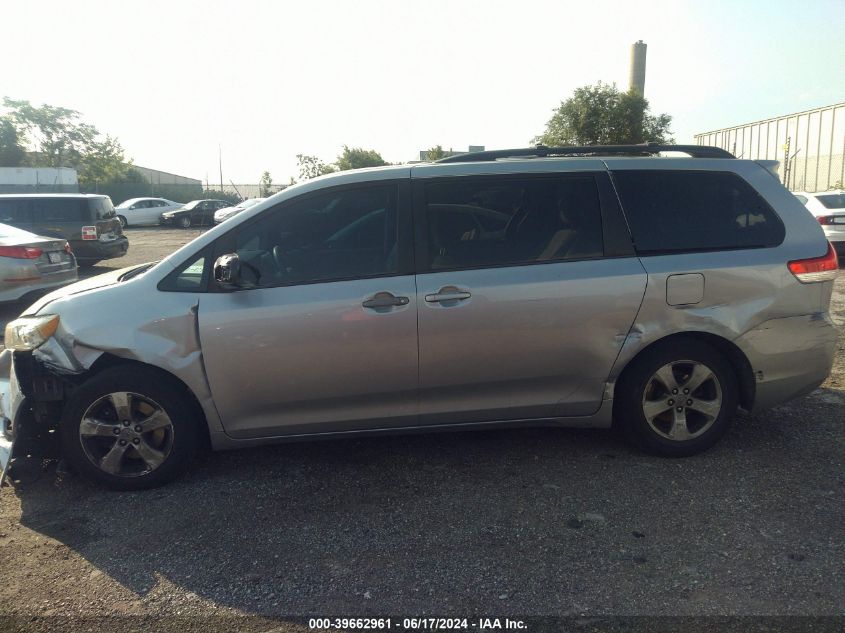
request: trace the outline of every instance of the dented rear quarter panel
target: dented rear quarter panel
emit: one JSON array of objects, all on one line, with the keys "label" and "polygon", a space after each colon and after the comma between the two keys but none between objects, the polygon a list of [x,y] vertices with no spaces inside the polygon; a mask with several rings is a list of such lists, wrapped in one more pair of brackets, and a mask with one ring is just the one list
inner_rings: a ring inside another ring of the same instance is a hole
[{"label": "dented rear quarter panel", "polygon": [[[714,252],[680,253],[640,257],[648,277],[643,303],[609,377],[611,387],[632,359],[647,346],[671,335],[698,332],[715,335],[732,342],[745,354],[758,377],[755,409],[769,406],[800,393],[802,389],[817,385],[829,373],[834,344],[834,330],[827,315],[833,282],[801,284],[787,268],[788,261],[821,256],[826,252],[827,242],[819,225],[799,202],[765,169],[750,161],[698,160],[692,165],[685,159],[677,159],[677,169],[703,169],[735,172],[750,183],[777,212],[786,230],[785,240],[778,247]],[[704,277],[703,299],[695,304],[672,306],[667,303],[666,288],[669,275],[700,272]],[[607,159],[610,172],[628,169],[675,169],[669,161],[648,159]],[[785,379],[793,390],[792,394],[767,388],[766,381],[783,386]],[[805,364],[789,364],[784,360],[793,354]],[[773,349],[766,347],[780,341]]]}]

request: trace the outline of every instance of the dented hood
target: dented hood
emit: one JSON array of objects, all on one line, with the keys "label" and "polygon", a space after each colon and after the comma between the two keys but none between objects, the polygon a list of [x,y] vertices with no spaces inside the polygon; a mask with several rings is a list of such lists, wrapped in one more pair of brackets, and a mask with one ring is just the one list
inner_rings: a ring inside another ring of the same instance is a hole
[{"label": "dented hood", "polygon": [[25,310],[21,315],[32,315],[36,314],[44,307],[56,300],[91,290],[119,283],[120,277],[128,272],[146,264],[135,265],[94,276],[63,287],[52,292],[39,299]]}]

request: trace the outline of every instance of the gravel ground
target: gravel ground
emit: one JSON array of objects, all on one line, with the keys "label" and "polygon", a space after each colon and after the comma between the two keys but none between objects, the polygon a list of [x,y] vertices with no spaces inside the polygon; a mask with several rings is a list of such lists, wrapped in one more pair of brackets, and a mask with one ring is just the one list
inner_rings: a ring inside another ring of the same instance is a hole
[{"label": "gravel ground", "polygon": [[[845,542],[843,538],[845,479],[845,270],[838,279],[832,312],[842,332],[833,374],[822,387],[806,398],[755,416],[741,415],[731,433],[709,453],[677,461],[638,454],[610,431],[538,430],[461,433],[293,444],[206,455],[188,475],[166,488],[140,493],[114,493],[97,489],[73,476],[49,472],[33,483],[0,491],[0,616],[168,616],[445,615],[496,614],[594,616],[845,615]],[[130,256],[97,267],[97,271],[158,258],[193,236],[194,231],[130,230]],[[266,620],[250,620],[259,631]]]}]

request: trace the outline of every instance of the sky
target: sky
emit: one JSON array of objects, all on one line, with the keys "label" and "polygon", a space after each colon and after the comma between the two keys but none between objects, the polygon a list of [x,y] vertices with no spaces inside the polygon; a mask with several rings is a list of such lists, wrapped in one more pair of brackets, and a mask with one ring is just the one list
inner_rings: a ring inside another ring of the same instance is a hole
[{"label": "sky", "polygon": [[256,183],[265,169],[280,183],[297,174],[296,154],[311,154],[331,163],[345,146],[377,149],[388,162],[406,162],[433,145],[462,150],[472,143],[490,149],[527,146],[542,131],[553,110],[578,87],[600,81],[627,89],[630,45],[641,38],[648,46],[645,93],[653,113],[670,113],[677,143],[690,143],[696,133],[845,101],[845,1],[798,0],[548,1],[393,0],[301,1],[268,0],[190,1],[0,0],[5,27],[0,42],[0,95],[75,109],[100,130],[117,137],[136,164],[218,183],[218,151],[221,147],[224,182]]}]

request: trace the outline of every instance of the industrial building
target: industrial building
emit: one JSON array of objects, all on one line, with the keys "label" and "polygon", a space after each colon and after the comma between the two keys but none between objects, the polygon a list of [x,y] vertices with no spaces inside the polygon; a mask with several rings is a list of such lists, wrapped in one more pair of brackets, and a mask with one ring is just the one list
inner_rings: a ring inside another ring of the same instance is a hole
[{"label": "industrial building", "polygon": [[696,144],[720,147],[729,151],[739,158],[756,160],[761,159],[780,161],[779,174],[782,181],[792,191],[816,192],[843,188],[845,184],[845,102],[725,128],[694,135]]}]

